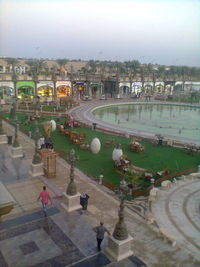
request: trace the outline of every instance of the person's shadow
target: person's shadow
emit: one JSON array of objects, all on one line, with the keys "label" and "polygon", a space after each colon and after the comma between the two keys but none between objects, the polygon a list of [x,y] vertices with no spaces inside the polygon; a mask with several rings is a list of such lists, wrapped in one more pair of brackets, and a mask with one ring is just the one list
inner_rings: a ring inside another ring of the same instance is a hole
[{"label": "person's shadow", "polygon": [[44,221],[43,228],[49,236],[50,233],[52,228],[49,223],[48,218],[49,217],[44,217]]}]

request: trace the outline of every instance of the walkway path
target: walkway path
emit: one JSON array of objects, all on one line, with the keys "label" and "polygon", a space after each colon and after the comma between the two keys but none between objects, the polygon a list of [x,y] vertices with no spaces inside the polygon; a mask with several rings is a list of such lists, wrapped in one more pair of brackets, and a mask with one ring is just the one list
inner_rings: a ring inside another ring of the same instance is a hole
[{"label": "walkway path", "polygon": [[[106,188],[98,184],[76,169],[75,173],[76,175],[75,179],[80,192],[87,192],[90,197],[89,202],[88,211],[82,215],[76,212],[72,217],[64,211],[62,203],[66,203],[62,196],[62,192],[64,192],[69,181],[69,165],[63,159],[59,158],[57,164],[57,178],[47,179],[45,177],[31,178],[26,170],[27,175],[20,180],[14,179],[7,181],[3,181],[9,191],[14,197],[17,203],[13,211],[9,215],[4,216],[4,220],[13,220],[20,215],[26,215],[31,212],[41,210],[40,203],[36,202],[36,198],[41,190],[43,184],[46,184],[53,197],[54,206],[61,210],[61,214],[53,210],[50,219],[49,227],[58,227],[68,234],[70,234],[70,240],[76,244],[80,251],[80,259],[84,255],[94,255],[95,243],[95,237],[92,231],[92,227],[99,224],[100,219],[104,221],[106,227],[112,232],[117,221],[117,214],[119,206],[119,201],[113,193]],[[156,228],[146,224],[142,219],[130,210],[126,208],[126,224],[129,232],[134,238],[132,245],[134,255],[138,257],[150,267],[199,267],[200,263],[195,262],[196,253],[192,250],[187,250],[187,246],[182,248],[182,241],[178,242],[178,246],[174,248],[169,244],[164,242],[158,237]],[[20,134],[20,141],[24,149],[25,155],[24,163],[27,167],[30,163],[34,152],[33,145],[33,141],[23,134]],[[133,261],[129,259],[123,264],[110,263],[109,266],[137,266],[135,258]],[[12,130],[10,126],[6,127],[7,134],[11,134]],[[158,209],[156,215],[159,220],[162,209]],[[82,238],[80,243],[80,238],[85,230],[88,235]],[[185,215],[180,212],[178,215],[181,219]],[[192,218],[192,212],[188,214]],[[106,239],[103,246],[106,247]],[[84,229],[84,222],[86,226],[87,229]],[[194,201],[190,200],[192,206]],[[38,222],[37,227],[42,223]],[[77,226],[77,233],[74,227]],[[58,249],[55,253],[59,253]],[[3,177],[1,172],[1,179]],[[173,198],[176,197],[174,193]],[[90,225],[89,227],[86,223]]]}]

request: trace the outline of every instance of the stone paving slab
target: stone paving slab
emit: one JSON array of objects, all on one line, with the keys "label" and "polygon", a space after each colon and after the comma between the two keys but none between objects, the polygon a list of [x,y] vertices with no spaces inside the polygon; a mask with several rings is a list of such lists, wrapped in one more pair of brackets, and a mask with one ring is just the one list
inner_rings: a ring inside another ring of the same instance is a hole
[{"label": "stone paving slab", "polygon": [[69,265],[75,267],[94,267],[96,266],[101,267],[105,266],[110,262],[106,256],[102,253],[98,253],[98,254],[85,260],[73,265]]},{"label": "stone paving slab", "polygon": [[88,220],[86,215],[82,215],[81,216],[80,211],[73,211],[75,212],[67,213],[63,213],[55,214],[52,218],[52,219],[72,241],[86,257],[93,255],[97,252],[96,243],[96,236]]},{"label": "stone paving slab", "polygon": [[54,222],[51,218],[51,216],[44,218],[42,215],[35,213],[27,215],[20,218],[14,219],[11,223],[15,222],[15,226],[4,229],[0,231],[0,252],[1,250],[0,266],[6,265],[6,263],[8,267],[25,267],[32,266],[36,267],[47,266],[56,266],[63,267],[84,258],[84,256],[72,241],[63,232]]}]

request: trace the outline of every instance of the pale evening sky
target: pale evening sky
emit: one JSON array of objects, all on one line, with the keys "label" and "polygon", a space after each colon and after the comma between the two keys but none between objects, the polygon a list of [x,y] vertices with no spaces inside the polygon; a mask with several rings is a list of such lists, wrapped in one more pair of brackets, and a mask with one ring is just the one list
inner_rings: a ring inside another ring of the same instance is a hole
[{"label": "pale evening sky", "polygon": [[0,56],[17,57],[82,59],[115,60],[121,61],[137,59],[143,63],[155,63],[169,65],[179,65],[200,66],[200,0],[89,0],[0,0]]}]

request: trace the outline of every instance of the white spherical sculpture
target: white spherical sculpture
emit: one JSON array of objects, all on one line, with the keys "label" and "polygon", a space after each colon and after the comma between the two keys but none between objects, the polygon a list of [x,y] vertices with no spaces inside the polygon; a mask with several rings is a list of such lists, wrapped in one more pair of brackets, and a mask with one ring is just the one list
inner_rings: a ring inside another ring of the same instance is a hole
[{"label": "white spherical sculpture", "polygon": [[121,148],[114,148],[112,155],[112,160],[115,161],[119,160],[120,158],[123,154],[123,152]]},{"label": "white spherical sculpture", "polygon": [[94,138],[91,143],[90,146],[91,152],[94,154],[98,154],[100,150],[101,146],[100,140],[98,138]]},{"label": "white spherical sculpture", "polygon": [[55,131],[56,129],[56,122],[53,120],[50,121],[52,126],[52,131]]}]

